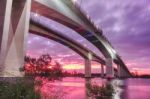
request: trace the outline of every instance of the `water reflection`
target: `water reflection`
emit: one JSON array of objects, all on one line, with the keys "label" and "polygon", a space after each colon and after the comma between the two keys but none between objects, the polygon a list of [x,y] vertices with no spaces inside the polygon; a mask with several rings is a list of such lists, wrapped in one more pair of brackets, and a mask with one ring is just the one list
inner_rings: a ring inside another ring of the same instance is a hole
[{"label": "water reflection", "polygon": [[[125,91],[125,84],[123,80],[115,79],[111,81],[111,85],[113,86],[114,92],[112,98],[113,99],[121,99],[121,95],[122,96],[124,91]],[[122,98],[123,98],[124,97],[122,97]]]},{"label": "water reflection", "polygon": [[150,90],[150,80],[148,79],[133,79],[121,80],[117,79],[109,80],[98,78],[87,79],[81,78],[70,77],[66,77],[59,80],[50,80],[47,78],[36,78],[35,87],[35,91],[40,92],[42,97],[42,99],[103,99],[101,98],[92,98],[90,93],[91,89],[89,89],[89,85],[105,86],[108,84],[112,85],[114,92],[112,95],[111,99],[150,99],[150,94],[149,96]]},{"label": "water reflection", "polygon": [[103,79],[102,82],[103,83],[98,84],[100,83],[94,83],[94,85],[92,81],[91,83],[91,79],[86,79],[85,82],[86,80],[85,85],[86,99],[90,99],[91,96],[93,98],[91,99],[95,98],[93,99],[122,99],[120,98],[124,95],[123,94],[125,88],[125,84],[123,80],[115,79],[109,79],[104,81]]},{"label": "water reflection", "polygon": [[88,86],[91,85],[91,79],[85,79],[85,99],[90,99],[90,88],[89,90]]},{"label": "water reflection", "polygon": [[130,79],[126,80],[127,87],[126,88],[126,96],[127,98],[125,99],[150,99],[150,79],[143,79],[137,78],[139,79]]}]

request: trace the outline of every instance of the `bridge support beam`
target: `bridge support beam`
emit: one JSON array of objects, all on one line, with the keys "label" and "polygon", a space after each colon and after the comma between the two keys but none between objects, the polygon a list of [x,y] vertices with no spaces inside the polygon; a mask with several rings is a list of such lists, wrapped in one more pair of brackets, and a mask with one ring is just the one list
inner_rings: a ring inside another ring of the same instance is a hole
[{"label": "bridge support beam", "polygon": [[117,65],[118,73],[118,77],[122,78],[127,77],[131,77],[127,74],[129,73],[126,73],[124,69],[118,64]]},{"label": "bridge support beam", "polygon": [[114,75],[113,62],[114,61],[110,58],[107,58],[106,61],[106,77],[112,77],[113,79]]},{"label": "bridge support beam", "polygon": [[105,65],[101,64],[101,76],[103,79],[104,75],[104,66]]},{"label": "bridge support beam", "polygon": [[121,77],[121,67],[118,63],[117,65],[117,76],[120,77]]},{"label": "bridge support beam", "polygon": [[18,70],[24,65],[25,47],[25,45],[24,47],[27,37],[27,36],[29,25],[30,12],[31,0],[1,0],[0,3],[5,5],[0,5],[1,10],[0,11],[0,21],[3,22],[1,26],[0,24],[0,45],[0,66],[1,70],[0,72],[0,76],[7,77],[17,77],[22,76],[21,72]]},{"label": "bridge support beam", "polygon": [[10,0],[8,3],[8,0],[0,0],[0,10],[1,8],[0,13],[0,75],[1,77],[3,73],[2,73],[4,69],[4,64],[5,56],[7,45],[8,36],[9,28],[10,20],[11,8],[12,4],[12,0]]},{"label": "bridge support beam", "polygon": [[91,60],[87,59],[85,59],[85,76],[86,78],[90,78],[91,76]]}]

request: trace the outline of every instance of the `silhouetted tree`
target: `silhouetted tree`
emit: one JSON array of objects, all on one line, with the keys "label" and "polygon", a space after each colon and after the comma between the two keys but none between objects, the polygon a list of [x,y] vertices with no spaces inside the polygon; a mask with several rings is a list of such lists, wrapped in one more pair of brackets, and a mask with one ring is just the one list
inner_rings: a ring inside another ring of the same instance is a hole
[{"label": "silhouetted tree", "polygon": [[50,64],[52,59],[50,55],[48,54],[43,54],[45,55],[41,55],[37,60],[39,66],[46,66]]},{"label": "silhouetted tree", "polygon": [[57,62],[55,62],[55,65],[51,65],[52,59],[50,55],[49,54],[45,54],[43,55],[42,55],[38,58],[32,58],[29,56],[25,56],[25,67],[24,65],[25,69],[25,72],[33,74],[49,75],[53,75],[53,74],[57,76],[60,76],[61,75],[63,70],[62,71],[62,66]]},{"label": "silhouetted tree", "polygon": [[57,62],[55,62],[55,64],[52,69],[53,69],[53,70],[55,73],[56,74],[59,76],[61,75],[63,70],[61,64]]}]

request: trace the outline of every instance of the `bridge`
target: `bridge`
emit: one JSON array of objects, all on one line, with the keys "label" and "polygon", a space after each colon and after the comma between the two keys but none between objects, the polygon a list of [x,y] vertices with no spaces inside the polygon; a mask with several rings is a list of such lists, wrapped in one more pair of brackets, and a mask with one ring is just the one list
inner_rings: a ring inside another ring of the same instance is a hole
[{"label": "bridge", "polygon": [[67,35],[62,35],[62,33],[60,33],[57,31],[51,28],[49,28],[40,22],[38,21],[33,20],[35,19],[31,19],[30,23],[29,32],[33,34],[39,35],[40,36],[45,37],[49,39],[51,39],[68,47],[77,53],[82,57],[85,59],[85,77],[91,77],[91,61],[95,61],[101,64],[101,73],[103,77],[104,75],[104,69],[105,61],[101,58],[95,54],[95,53],[90,50],[89,50],[85,47],[79,43],[67,37]]},{"label": "bridge", "polygon": [[[0,33],[1,31],[0,38],[0,47],[1,45],[0,52],[0,75],[5,76],[20,76],[19,68],[24,65],[24,58],[26,49],[27,35],[29,31],[29,27],[30,13],[31,12],[35,13],[47,18],[55,21],[68,27],[76,32],[86,39],[96,47],[98,48],[105,58],[106,71],[106,75],[109,76],[114,77],[114,71],[113,62],[117,65],[119,73],[118,75],[121,77],[131,77],[131,73],[129,71],[127,67],[117,53],[110,43],[103,34],[102,30],[96,27],[89,17],[75,4],[70,0],[17,0],[1,0],[0,3],[0,8],[2,9],[0,12]],[[33,33],[37,33],[40,35],[45,36],[47,33],[47,37],[49,37],[47,32],[53,32],[50,34],[57,34],[55,33],[57,32],[47,28],[42,24],[37,23],[33,25],[35,30]],[[92,54],[95,59],[97,55],[93,53],[93,52],[89,50],[85,50],[84,46],[78,46],[81,48],[73,47],[72,48],[72,49],[76,49],[77,53],[83,54],[84,58],[89,60],[85,62],[91,69],[90,64],[89,58],[87,53],[88,53]],[[69,43],[69,38],[65,38],[65,39],[68,43],[65,42],[65,45]],[[39,29],[45,33],[35,32]],[[75,45],[78,43],[74,42],[70,42],[70,43],[73,43],[68,45],[76,44]],[[100,59],[102,58],[98,57],[96,58],[102,60]],[[77,49],[80,49],[80,51],[77,51]],[[60,38],[58,39],[62,39],[64,38]],[[83,53],[81,50],[83,50]]]}]

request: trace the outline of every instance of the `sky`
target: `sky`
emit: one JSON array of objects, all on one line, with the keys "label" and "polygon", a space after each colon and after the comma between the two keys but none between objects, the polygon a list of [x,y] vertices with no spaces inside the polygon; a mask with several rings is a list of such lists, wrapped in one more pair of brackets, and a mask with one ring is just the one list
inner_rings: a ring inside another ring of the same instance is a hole
[{"label": "sky", "polygon": [[[150,74],[150,19],[150,5],[149,0],[115,0],[76,0],[76,2],[82,9],[85,13],[89,15],[92,20],[95,24],[97,26],[101,29],[102,29],[104,34],[111,43],[114,48],[115,48],[116,52],[120,55],[124,62],[126,64],[130,71],[137,71],[142,74],[146,74],[144,73]],[[65,46],[62,45],[56,42],[36,35],[30,34],[29,33],[27,49],[27,54],[32,56],[33,57],[38,57],[39,55],[49,53],[55,61],[57,61],[61,63],[64,69],[69,70],[77,70],[83,72],[84,68],[84,59],[81,57],[75,52]],[[40,21],[41,21],[45,23],[49,26],[61,32],[65,35],[75,40],[94,52],[103,58],[102,54],[98,51],[98,49],[91,44],[85,39],[76,33],[72,30],[60,24],[48,19],[41,16],[39,17]],[[97,62],[92,62],[93,73],[96,69],[97,71],[95,72],[100,72],[99,67],[100,69],[100,64],[96,63]]]}]

